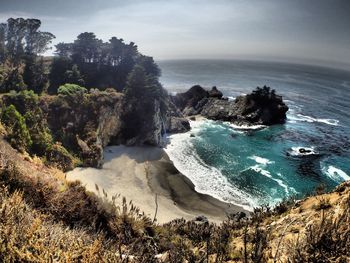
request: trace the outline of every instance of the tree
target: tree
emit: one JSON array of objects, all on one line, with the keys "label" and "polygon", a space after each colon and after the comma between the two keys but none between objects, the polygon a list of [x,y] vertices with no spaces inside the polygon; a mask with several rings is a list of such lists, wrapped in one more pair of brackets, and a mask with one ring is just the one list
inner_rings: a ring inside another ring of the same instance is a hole
[{"label": "tree", "polygon": [[74,63],[71,70],[67,70],[64,74],[64,82],[66,83],[70,83],[80,85],[84,85],[84,80],[80,73],[80,72],[77,65],[75,64]]},{"label": "tree", "polygon": [[1,88],[1,92],[8,92],[12,90],[16,91],[20,91],[26,89],[26,84],[24,83],[22,75],[20,73],[18,68],[16,68],[6,74],[6,76],[3,81],[3,84]]},{"label": "tree", "polygon": [[141,55],[138,59],[137,62],[137,64],[141,65],[144,69],[147,75],[151,75],[155,77],[160,77],[161,73],[161,71],[157,64],[155,63],[153,58],[148,56]]},{"label": "tree", "polygon": [[29,131],[32,142],[30,150],[35,154],[41,156],[45,155],[46,151],[53,145],[53,139],[50,132],[49,128],[47,126],[46,120],[42,111],[39,107],[35,107],[35,109],[31,111],[27,111],[24,116],[25,121]]},{"label": "tree", "polygon": [[48,93],[51,94],[57,94],[58,87],[65,83],[65,74],[68,70],[72,69],[73,65],[72,61],[70,58],[62,57],[55,57],[52,62],[50,71],[49,75],[49,79],[50,85],[48,89]]},{"label": "tree", "polygon": [[24,45],[23,40],[25,36],[26,32],[26,24],[25,19],[21,18],[13,19],[15,18],[11,18],[7,20],[6,35],[6,45],[7,53],[13,64],[17,66],[19,65],[20,61],[24,54]]},{"label": "tree", "polygon": [[46,88],[47,78],[44,68],[44,64],[42,59],[38,59],[38,56],[46,51],[49,45],[55,37],[54,35],[48,32],[44,32],[38,31],[41,25],[41,21],[37,19],[9,18],[6,23],[0,24],[0,64],[4,64],[6,61],[7,74],[6,78],[3,82],[3,90],[20,90],[27,87],[34,90],[38,93],[40,93]]},{"label": "tree", "polygon": [[0,64],[4,63],[7,55],[6,52],[6,43],[5,45],[6,37],[6,31],[7,25],[4,23],[0,23]]},{"label": "tree", "polygon": [[74,41],[73,50],[73,61],[77,63],[77,64],[84,63],[93,63],[98,61],[99,53],[99,46],[102,42],[101,40],[97,39],[94,33],[89,32],[85,32],[78,35],[77,40]]},{"label": "tree", "polygon": [[73,45],[72,43],[65,43],[61,42],[56,45],[55,46],[56,49],[55,54],[59,56],[59,57],[63,57],[68,58],[72,55]]},{"label": "tree", "polygon": [[[69,63],[78,65],[75,72],[79,72],[84,84],[80,81],[80,83],[67,77],[72,75],[70,64],[68,71],[60,72],[59,80],[67,78],[65,82],[74,83],[90,88],[99,88],[104,89],[111,86],[117,90],[121,90],[126,86],[127,77],[133,68],[140,55],[135,44],[131,42],[128,44],[124,43],[124,40],[113,36],[108,42],[104,42],[96,37],[94,33],[88,32],[80,34],[73,43],[60,43],[56,45],[56,53],[60,58],[64,58],[70,61]],[[157,68],[152,63],[153,60],[145,60],[144,65],[147,70],[152,71],[157,74]],[[56,81],[51,81],[50,77],[50,83],[55,86],[48,90],[56,90],[61,83],[57,86]],[[53,66],[51,71],[55,71],[54,75],[59,72]]]},{"label": "tree", "polygon": [[8,139],[11,145],[19,150],[23,152],[29,150],[31,146],[32,142],[28,129],[26,125],[24,117],[17,111],[14,105],[11,105],[6,108],[2,114],[1,120],[5,127],[8,133]]},{"label": "tree", "polygon": [[128,76],[126,86],[123,92],[124,92],[126,96],[129,99],[133,99],[140,98],[145,95],[143,94],[145,86],[146,88],[147,78],[146,73],[143,67],[139,65],[135,65],[135,66]]},{"label": "tree", "polygon": [[25,66],[23,74],[23,78],[24,82],[27,86],[27,88],[34,91],[35,93],[40,94],[45,90],[48,82],[48,78],[45,72],[44,61],[43,63],[43,58],[37,59],[33,56],[27,56],[25,60]]}]

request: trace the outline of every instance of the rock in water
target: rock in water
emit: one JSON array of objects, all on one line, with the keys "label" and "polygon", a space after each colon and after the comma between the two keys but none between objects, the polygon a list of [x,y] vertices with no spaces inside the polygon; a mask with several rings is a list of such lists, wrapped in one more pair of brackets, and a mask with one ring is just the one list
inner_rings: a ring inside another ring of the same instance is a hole
[{"label": "rock in water", "polygon": [[281,96],[276,95],[275,91],[266,86],[259,88],[259,87],[250,94],[237,97],[234,102],[223,98],[223,93],[214,86],[209,92],[197,84],[184,93],[180,93],[172,97],[174,103],[185,116],[190,116],[200,114],[207,118],[215,120],[228,121],[237,125],[245,126],[260,125],[267,125],[280,124],[285,122],[288,109]]}]

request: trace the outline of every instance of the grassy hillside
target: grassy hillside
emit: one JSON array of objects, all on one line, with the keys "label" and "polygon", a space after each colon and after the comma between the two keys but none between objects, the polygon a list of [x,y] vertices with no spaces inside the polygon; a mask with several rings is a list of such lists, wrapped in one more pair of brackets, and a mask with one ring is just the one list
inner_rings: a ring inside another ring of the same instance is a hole
[{"label": "grassy hillside", "polygon": [[344,183],[331,193],[319,194],[298,202],[285,202],[273,209],[265,208],[256,209],[251,218],[247,219],[241,215],[232,215],[220,225],[201,223],[179,219],[164,225],[156,225],[138,209],[121,197],[114,196],[114,203],[110,203],[88,192],[78,183],[67,183],[64,174],[59,170],[45,166],[40,160],[18,152],[2,139],[0,145],[1,159],[0,190],[0,262],[45,262],[49,261],[66,262],[348,262],[350,256],[348,248],[350,244],[350,221],[349,217],[350,197],[350,183]]}]

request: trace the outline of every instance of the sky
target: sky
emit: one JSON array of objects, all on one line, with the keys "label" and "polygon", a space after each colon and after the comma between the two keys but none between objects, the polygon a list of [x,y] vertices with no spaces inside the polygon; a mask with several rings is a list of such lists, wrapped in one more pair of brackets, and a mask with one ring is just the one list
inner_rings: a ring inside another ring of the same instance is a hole
[{"label": "sky", "polygon": [[10,17],[38,18],[42,20],[42,31],[48,31],[54,34],[57,38],[54,43],[61,42],[72,42],[80,32],[94,32],[98,37],[107,41],[112,36],[122,38],[127,42],[134,41],[138,46],[140,51],[144,54],[152,56],[157,60],[172,59],[250,59],[301,62],[315,64],[330,64],[340,67],[350,68],[350,0],[163,0],[151,0],[147,1],[133,0],[0,0],[0,21],[4,22]]}]

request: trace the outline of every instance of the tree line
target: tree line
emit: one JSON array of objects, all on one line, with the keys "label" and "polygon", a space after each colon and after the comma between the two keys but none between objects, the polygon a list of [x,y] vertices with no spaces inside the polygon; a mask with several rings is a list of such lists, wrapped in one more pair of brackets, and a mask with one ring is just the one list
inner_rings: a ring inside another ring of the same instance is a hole
[{"label": "tree line", "polygon": [[[54,57],[44,57],[43,54],[50,49],[50,45],[55,37],[52,33],[40,31],[41,21],[37,19],[11,18],[0,24],[0,92],[3,93],[11,91],[32,90],[38,94],[46,93],[57,94],[59,87],[67,83],[82,86],[88,90],[94,88],[102,90],[112,88],[118,91],[125,90],[131,73],[135,67],[141,67],[144,72],[145,82],[153,82],[154,86],[150,87],[151,93],[156,89],[160,90],[158,79],[161,71],[152,58],[141,54],[134,42],[126,43],[122,38],[112,37],[106,42],[98,38],[91,32],[80,33],[72,43],[61,42],[55,45]],[[147,88],[143,91],[147,93]]]}]

